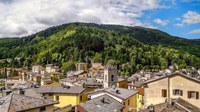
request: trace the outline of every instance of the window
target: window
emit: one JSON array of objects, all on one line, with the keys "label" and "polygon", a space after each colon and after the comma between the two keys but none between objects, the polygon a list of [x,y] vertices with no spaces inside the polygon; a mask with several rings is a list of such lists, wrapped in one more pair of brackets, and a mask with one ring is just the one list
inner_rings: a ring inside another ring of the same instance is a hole
[{"label": "window", "polygon": [[114,75],[111,75],[111,80],[113,83],[114,79]]},{"label": "window", "polygon": [[40,107],[40,112],[45,112],[46,111],[46,107],[42,107],[41,109]]},{"label": "window", "polygon": [[166,89],[162,89],[162,97],[167,97],[167,90]]},{"label": "window", "polygon": [[19,90],[19,94],[24,95],[25,93],[25,91],[23,90]]},{"label": "window", "polygon": [[80,97],[80,101],[82,101],[82,94]]},{"label": "window", "polygon": [[50,96],[54,95],[50,93],[49,96]]},{"label": "window", "polygon": [[188,98],[191,99],[199,99],[199,92],[195,91],[188,91]]},{"label": "window", "polygon": [[59,96],[56,96],[56,101],[59,101]]},{"label": "window", "polygon": [[130,105],[130,101],[128,99],[128,105]]},{"label": "window", "polygon": [[179,89],[173,89],[173,95],[179,96],[183,96],[183,91]]}]

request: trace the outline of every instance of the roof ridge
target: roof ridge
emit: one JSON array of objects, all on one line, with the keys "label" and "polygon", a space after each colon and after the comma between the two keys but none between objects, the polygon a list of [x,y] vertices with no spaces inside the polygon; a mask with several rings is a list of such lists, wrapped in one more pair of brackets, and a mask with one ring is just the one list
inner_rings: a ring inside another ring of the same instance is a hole
[{"label": "roof ridge", "polygon": [[14,93],[10,93],[11,95],[11,99],[9,103],[8,112],[9,112],[11,103],[12,102],[12,98]]},{"label": "roof ridge", "polygon": [[[30,96],[22,95],[14,93],[13,94],[24,97],[35,99],[39,99],[42,100],[42,98],[38,98]],[[45,99],[46,100],[52,101],[53,100]]]}]

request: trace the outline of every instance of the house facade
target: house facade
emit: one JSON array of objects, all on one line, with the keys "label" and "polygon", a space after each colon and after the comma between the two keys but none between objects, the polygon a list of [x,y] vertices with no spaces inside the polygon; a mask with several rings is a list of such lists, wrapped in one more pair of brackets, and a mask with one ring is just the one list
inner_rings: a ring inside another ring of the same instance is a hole
[{"label": "house facade", "polygon": [[36,65],[32,66],[32,72],[37,73],[41,73],[41,72],[44,68],[40,65]]},{"label": "house facade", "polygon": [[77,63],[76,66],[76,71],[81,71],[79,70],[87,71],[88,67],[87,69],[87,63]]},{"label": "house facade", "polygon": [[154,105],[166,102],[170,102],[174,100],[172,99],[176,99],[180,98],[199,108],[200,108],[200,101],[199,97],[200,87],[200,81],[191,77],[184,75],[176,73],[168,76],[164,76],[156,79],[150,80],[144,83],[144,107],[147,107],[152,104]]},{"label": "house facade", "polygon": [[46,98],[54,101],[58,101],[59,103],[53,106],[55,106],[59,108],[63,108],[70,105],[73,106],[77,105],[88,100],[86,93],[89,91],[87,88],[84,88],[80,86],[70,86],[72,87],[68,86],[42,86],[44,87],[37,88],[35,89],[37,93],[44,95],[45,98],[46,96]]}]

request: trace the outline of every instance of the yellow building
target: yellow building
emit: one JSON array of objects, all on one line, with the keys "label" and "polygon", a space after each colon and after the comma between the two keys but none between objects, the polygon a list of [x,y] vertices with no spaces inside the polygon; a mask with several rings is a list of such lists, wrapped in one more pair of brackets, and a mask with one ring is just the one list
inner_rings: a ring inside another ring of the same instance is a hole
[{"label": "yellow building", "polygon": [[22,80],[29,79],[31,81],[37,82],[40,86],[41,82],[42,74],[31,72],[26,72],[28,73],[23,73],[22,76]]},{"label": "yellow building", "polygon": [[139,100],[141,97],[142,96],[138,95],[138,91],[125,89],[123,88],[107,88],[102,90],[91,92],[89,93],[90,97],[90,99],[93,99],[99,97],[103,95],[107,95],[113,98],[119,102],[124,105],[124,107],[122,111],[125,112],[137,112],[138,108],[138,107],[142,106],[138,104]]},{"label": "yellow building", "polygon": [[57,72],[50,72],[52,73],[47,73],[49,74],[51,78],[58,78],[59,80],[60,76],[61,73]]},{"label": "yellow building", "polygon": [[143,105],[143,94],[142,96],[139,92],[137,95],[137,109],[142,109]]},{"label": "yellow building", "polygon": [[122,88],[126,88],[127,90],[128,86],[128,82],[127,79],[122,78],[118,78],[117,85],[117,87]]},{"label": "yellow building", "polygon": [[87,63],[77,63],[76,66],[76,71],[81,71],[79,70],[87,71]]},{"label": "yellow building", "polygon": [[2,102],[1,103],[0,108],[0,112],[54,112],[54,106],[52,105],[59,103],[56,101],[54,101],[41,98],[38,98],[27,96],[16,94],[11,93],[11,94],[8,95],[2,98],[1,97],[1,101],[4,101]]},{"label": "yellow building", "polygon": [[52,99],[50,100],[58,101],[59,103],[55,105],[55,106],[59,108],[63,108],[70,105],[73,106],[74,106],[83,102],[87,101],[87,99],[88,99],[86,94],[89,90],[86,89],[88,88],[84,88],[81,86],[44,86],[46,87],[41,87],[36,89],[37,92],[44,95],[47,99]]}]

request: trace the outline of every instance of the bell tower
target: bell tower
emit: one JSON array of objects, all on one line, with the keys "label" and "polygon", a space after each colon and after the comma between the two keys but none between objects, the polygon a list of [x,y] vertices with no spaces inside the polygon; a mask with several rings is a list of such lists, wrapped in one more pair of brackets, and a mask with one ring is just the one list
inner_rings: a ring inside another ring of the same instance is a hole
[{"label": "bell tower", "polygon": [[113,86],[116,87],[116,84],[118,80],[117,77],[118,73],[117,75],[117,66],[113,66],[109,65],[111,66],[106,66],[104,69],[104,88],[113,87]]}]

